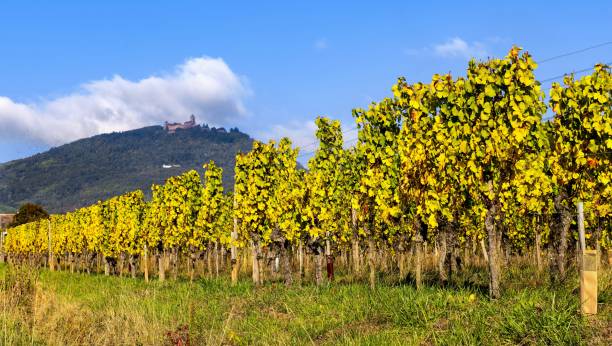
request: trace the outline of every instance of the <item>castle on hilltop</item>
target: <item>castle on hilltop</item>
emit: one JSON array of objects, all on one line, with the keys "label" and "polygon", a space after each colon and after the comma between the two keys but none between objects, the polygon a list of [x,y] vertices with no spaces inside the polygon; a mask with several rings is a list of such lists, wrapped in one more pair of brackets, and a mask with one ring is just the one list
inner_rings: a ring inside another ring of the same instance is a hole
[{"label": "castle on hilltop", "polygon": [[164,129],[169,133],[174,133],[179,129],[188,129],[196,127],[195,116],[192,114],[189,121],[182,123],[169,123],[166,121],[164,125]]},{"label": "castle on hilltop", "polygon": [[[205,132],[222,133],[228,133],[224,127],[215,128],[217,127],[209,127],[208,124],[203,124],[203,126],[197,125],[195,120],[195,116],[191,115],[189,121],[182,123],[170,123],[166,121],[164,125],[164,129],[167,133],[172,134],[176,133],[176,131],[180,129],[184,129],[201,128],[201,130]],[[235,128],[231,128],[229,132],[239,132],[239,130],[236,126]]]}]

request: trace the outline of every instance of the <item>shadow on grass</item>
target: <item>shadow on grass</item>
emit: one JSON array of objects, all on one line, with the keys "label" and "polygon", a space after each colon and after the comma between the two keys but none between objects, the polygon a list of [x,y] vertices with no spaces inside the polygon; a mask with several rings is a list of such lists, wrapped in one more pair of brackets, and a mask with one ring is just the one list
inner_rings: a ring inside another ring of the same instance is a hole
[{"label": "shadow on grass", "polygon": [[[458,289],[468,290],[483,295],[488,295],[488,283],[486,280],[486,272],[478,273],[479,272],[474,273],[473,270],[478,270],[481,268],[465,268],[463,271],[454,276],[444,281],[440,280],[438,272],[434,270],[427,270],[422,273],[422,285],[426,287],[451,290]],[[414,273],[410,272],[403,279],[390,284],[393,286],[404,286],[404,285],[416,287],[416,278]],[[466,275],[465,271],[469,271],[470,275]]]}]

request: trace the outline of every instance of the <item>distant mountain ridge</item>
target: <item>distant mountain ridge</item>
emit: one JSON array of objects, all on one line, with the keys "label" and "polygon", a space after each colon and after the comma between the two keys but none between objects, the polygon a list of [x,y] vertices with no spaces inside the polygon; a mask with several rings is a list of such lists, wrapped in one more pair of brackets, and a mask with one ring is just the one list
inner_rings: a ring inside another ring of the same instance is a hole
[{"label": "distant mountain ridge", "polygon": [[224,185],[227,190],[233,187],[235,156],[238,152],[245,152],[251,150],[253,138],[237,129],[212,128],[197,125],[190,128],[178,130],[174,133],[170,133],[160,126],[154,126],[123,132],[98,135],[53,148],[48,151],[22,159],[0,164],[0,212],[13,210],[23,203],[30,202],[40,204],[49,211],[55,213],[67,211],[94,203],[128,191],[141,189],[149,196],[151,185],[163,183],[165,179],[191,169],[195,169],[202,173],[202,165],[212,159],[223,168]]}]

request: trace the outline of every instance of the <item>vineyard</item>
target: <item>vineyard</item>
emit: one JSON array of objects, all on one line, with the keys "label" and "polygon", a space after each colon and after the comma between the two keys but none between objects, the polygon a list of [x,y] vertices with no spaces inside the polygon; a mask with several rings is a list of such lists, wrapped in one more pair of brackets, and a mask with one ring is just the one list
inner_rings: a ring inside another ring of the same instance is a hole
[{"label": "vineyard", "polygon": [[488,270],[488,296],[498,300],[504,291],[503,270],[513,258],[528,258],[540,272],[547,271],[552,282],[564,282],[578,249],[576,202],[584,202],[588,247],[606,252],[612,265],[612,79],[610,66],[600,64],[581,78],[569,75],[546,91],[535,77],[536,61],[516,46],[502,59],[469,62],[465,78],[435,74],[428,83],[410,83],[401,77],[392,88],[392,97],[353,112],[358,137],[355,146],[347,147],[340,122],[323,117],[316,118],[318,146],[305,171],[297,166],[299,151],[288,139],[254,143],[251,151],[237,155],[233,193],[223,191],[222,171],[213,161],[204,165],[203,175],[193,170],[152,187],[152,200],[146,200],[142,191],[134,191],[62,215],[8,229],[1,246],[8,263],[23,263],[64,271],[136,277],[152,280],[229,276],[233,286],[248,275],[257,287],[271,281],[289,284],[312,282],[318,286],[334,281],[339,271],[376,288],[382,275],[397,275],[397,281],[421,289],[424,285],[424,268],[436,268],[440,284],[452,283],[466,266],[479,265]]}]

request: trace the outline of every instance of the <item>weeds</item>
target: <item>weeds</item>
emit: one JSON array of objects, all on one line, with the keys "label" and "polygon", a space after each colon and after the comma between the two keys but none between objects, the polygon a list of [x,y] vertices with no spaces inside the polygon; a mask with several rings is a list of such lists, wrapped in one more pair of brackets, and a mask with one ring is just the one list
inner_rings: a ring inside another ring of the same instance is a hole
[{"label": "weeds", "polygon": [[[39,277],[38,273],[34,268],[24,265],[8,267],[4,274],[3,279],[0,285],[0,293],[2,296],[2,340],[5,345],[10,344],[18,344],[33,343],[34,321],[34,315],[36,304],[36,287]],[[7,318],[10,313],[14,317],[11,319]]]},{"label": "weeds", "polygon": [[25,268],[0,267],[5,312],[3,316],[3,344],[30,344],[38,342],[50,345],[174,345],[269,344],[278,345],[327,344],[415,344],[457,345],[490,344],[500,345],[531,344],[568,345],[579,344],[607,344],[609,340],[610,290],[609,273],[602,273],[600,296],[601,315],[591,322],[578,315],[578,298],[574,291],[576,285],[569,284],[552,290],[545,281],[530,280],[533,274],[532,268],[509,269],[504,279],[507,289],[501,299],[491,302],[479,288],[486,279],[477,268],[465,270],[447,286],[441,287],[434,283],[434,273],[425,273],[432,283],[418,291],[410,285],[379,285],[375,291],[360,283],[350,283],[350,277],[338,278],[346,283],[318,287],[310,285],[287,288],[281,283],[272,283],[257,289],[244,280],[234,287],[225,279],[146,283],[141,280],[43,271],[38,274]]}]

